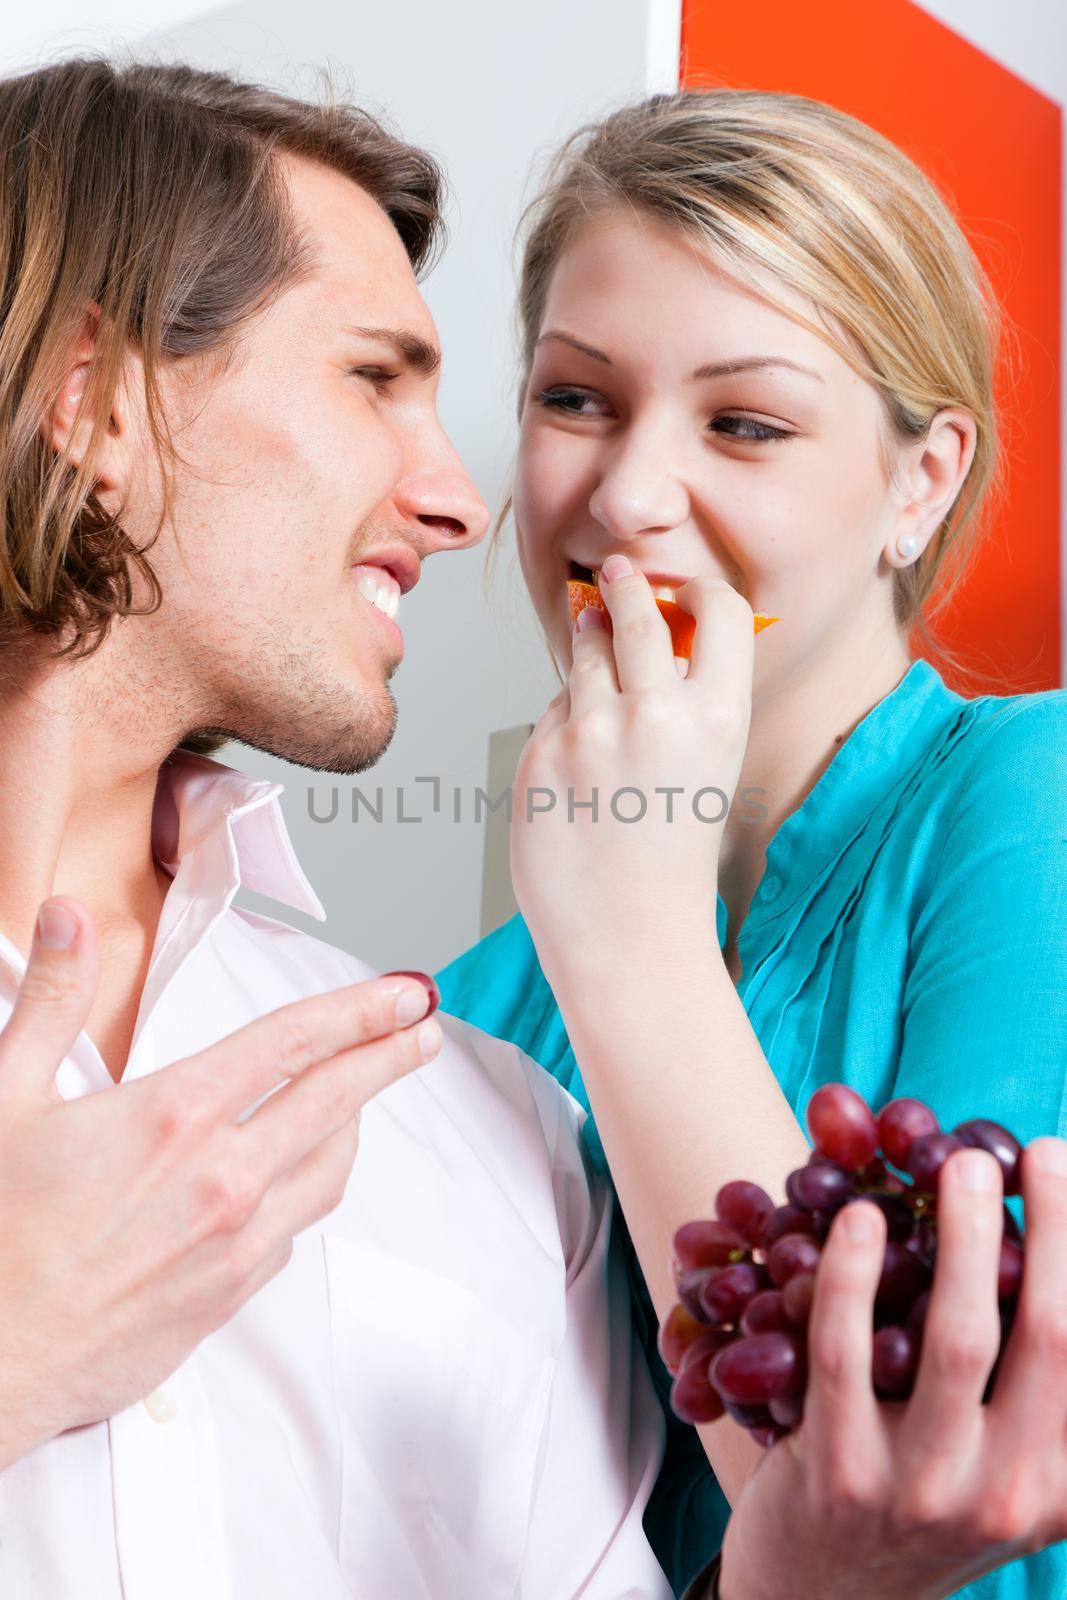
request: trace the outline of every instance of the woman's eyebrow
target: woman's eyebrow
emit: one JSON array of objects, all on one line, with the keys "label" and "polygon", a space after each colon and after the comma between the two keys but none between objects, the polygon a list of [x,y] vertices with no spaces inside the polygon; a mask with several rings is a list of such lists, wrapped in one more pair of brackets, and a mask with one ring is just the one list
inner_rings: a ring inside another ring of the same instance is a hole
[{"label": "woman's eyebrow", "polygon": [[[825,381],[820,374],[788,358],[779,356],[749,356],[730,358],[719,362],[705,364],[692,371],[691,381],[699,381],[744,371],[776,367],[785,367],[811,377],[820,382]],[[559,330],[550,330],[538,338],[537,344],[554,339],[564,343],[598,361],[609,366],[613,364],[609,356],[601,350]]]}]

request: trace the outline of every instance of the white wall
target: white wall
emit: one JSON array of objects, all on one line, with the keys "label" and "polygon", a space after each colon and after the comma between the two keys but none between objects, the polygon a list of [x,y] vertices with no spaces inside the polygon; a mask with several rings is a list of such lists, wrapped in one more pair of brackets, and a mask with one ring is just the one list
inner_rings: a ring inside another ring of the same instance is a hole
[{"label": "white wall", "polygon": [[[546,0],[522,7],[504,0],[314,0],[258,0],[211,10],[183,0],[148,0],[136,15],[127,0],[95,0],[93,26],[82,26],[78,0],[41,0],[31,13],[5,20],[0,69],[8,70],[79,49],[139,42],[166,58],[226,67],[295,92],[305,91],[317,66],[328,63],[349,80],[355,98],[387,111],[407,137],[428,145],[446,164],[455,194],[451,248],[426,289],[446,356],[441,395],[442,417],[491,507],[500,502],[513,446],[510,239],[531,162],[580,121],[620,98],[675,84],[680,0]],[[436,968],[477,937],[482,828],[450,820],[451,788],[459,785],[467,814],[484,776],[488,731],[537,718],[556,685],[514,565],[508,535],[497,586],[487,602],[482,581],[485,547],[429,560],[420,586],[404,601],[406,658],[392,681],[401,716],[393,745],[375,772],[338,782],[346,802],[355,783],[366,793],[405,786],[407,811],[426,819],[413,825],[360,823],[315,824],[307,814],[308,787],[325,813],[333,783],[234,745],[221,757],[253,773],[285,781],[284,805],[298,852],[329,911],[328,937],[380,966]],[[1067,98],[1067,7],[1054,0],[927,0],[925,8],[1061,103]],[[427,786],[412,781],[430,773],[442,777],[444,815],[431,816]],[[287,911],[281,914],[320,932],[318,925]]]}]

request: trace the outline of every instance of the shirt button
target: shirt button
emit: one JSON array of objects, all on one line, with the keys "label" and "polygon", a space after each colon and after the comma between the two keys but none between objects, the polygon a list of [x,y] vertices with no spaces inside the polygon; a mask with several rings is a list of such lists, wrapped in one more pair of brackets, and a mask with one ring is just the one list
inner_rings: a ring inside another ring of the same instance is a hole
[{"label": "shirt button", "polygon": [[765,879],[760,889],[760,899],[765,902],[773,902],[780,896],[783,886],[782,881],[778,876],[772,875]]},{"label": "shirt button", "polygon": [[164,1390],[160,1388],[149,1394],[143,1401],[144,1406],[151,1418],[158,1423],[167,1423],[177,1415],[178,1408],[172,1397]]}]

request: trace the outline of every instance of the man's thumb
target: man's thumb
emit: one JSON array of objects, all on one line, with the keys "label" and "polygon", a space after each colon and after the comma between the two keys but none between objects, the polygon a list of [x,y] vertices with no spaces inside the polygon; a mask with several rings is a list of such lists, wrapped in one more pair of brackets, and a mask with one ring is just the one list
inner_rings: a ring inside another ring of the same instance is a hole
[{"label": "man's thumb", "polygon": [[0,1095],[17,1087],[29,1090],[46,1090],[52,1085],[60,1064],[84,1026],[97,990],[99,967],[97,939],[88,911],[77,902],[66,897],[52,897],[40,906],[28,963],[9,1020],[0,1033]]}]

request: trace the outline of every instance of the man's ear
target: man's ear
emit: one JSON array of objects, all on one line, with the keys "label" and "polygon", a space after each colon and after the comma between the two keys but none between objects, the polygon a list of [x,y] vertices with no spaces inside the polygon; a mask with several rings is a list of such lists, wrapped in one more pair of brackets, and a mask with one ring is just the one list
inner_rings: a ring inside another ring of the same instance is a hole
[{"label": "man's ear", "polygon": [[[87,389],[93,370],[100,316],[98,307],[90,305],[70,355],[64,376],[54,400],[41,421],[42,436],[57,454],[66,450],[71,464],[80,467],[87,455],[95,416],[94,401]],[[111,401],[105,425],[97,443],[93,468],[95,489],[98,494],[122,496],[128,481],[133,420],[124,370]]]},{"label": "man's ear", "polygon": [[[955,501],[966,478],[974,456],[977,439],[976,423],[970,413],[962,409],[945,409],[934,416],[926,436],[901,452],[897,476],[901,487],[901,503],[892,539],[884,553],[891,565],[909,566],[925,548]],[[901,538],[905,541],[906,556],[898,548]]]}]

